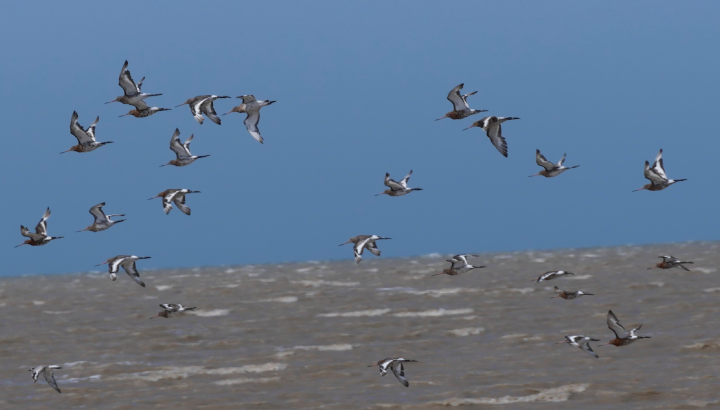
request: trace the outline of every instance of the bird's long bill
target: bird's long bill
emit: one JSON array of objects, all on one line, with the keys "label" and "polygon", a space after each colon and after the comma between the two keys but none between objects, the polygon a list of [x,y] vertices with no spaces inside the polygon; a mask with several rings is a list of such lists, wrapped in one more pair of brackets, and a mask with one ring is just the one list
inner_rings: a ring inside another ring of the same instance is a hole
[{"label": "bird's long bill", "polygon": [[69,149],[60,153],[61,154],[72,151],[72,149],[73,148]]},{"label": "bird's long bill", "polygon": [[118,117],[121,117],[126,116],[131,114],[128,113],[120,116]]},{"label": "bird's long bill", "polygon": [[181,106],[184,105],[188,104],[189,103],[185,103],[175,106],[176,108]]},{"label": "bird's long bill", "polygon": [[81,232],[89,230],[87,229],[89,228],[85,228],[85,229],[77,231],[75,232]]},{"label": "bird's long bill", "polygon": [[474,127],[476,126],[472,125],[471,126],[464,129],[463,130],[463,131]]},{"label": "bird's long bill", "polygon": [[560,342],[556,342],[555,344],[560,344],[567,343],[567,340],[564,340]]},{"label": "bird's long bill", "polygon": [[148,319],[152,319],[155,318],[160,317],[160,314],[157,315],[150,318]]},{"label": "bird's long bill", "polygon": [[644,186],[643,188],[637,189],[632,191],[632,192],[636,192],[641,190],[645,190],[646,189]]},{"label": "bird's long bill", "polygon": [[542,175],[540,173],[538,173],[536,174],[528,176],[531,177]]},{"label": "bird's long bill", "polygon": [[24,242],[14,247],[15,248],[20,247],[18,246],[26,245],[26,243]]},{"label": "bird's long bill", "polygon": [[441,117],[435,120],[436,121],[446,118],[447,118],[447,114],[446,116]]},{"label": "bird's long bill", "polygon": [[115,102],[118,100],[117,99],[104,103],[106,104],[110,103]]},{"label": "bird's long bill", "polygon": [[373,196],[379,196],[387,193],[383,192],[375,195]]},{"label": "bird's long bill", "polygon": [[147,199],[150,200],[160,197],[159,195],[154,197]]},{"label": "bird's long bill", "polygon": [[346,242],[339,245],[337,246],[342,246],[351,242],[349,241]]},{"label": "bird's long bill", "polygon": [[232,110],[223,114],[221,115],[226,115],[233,112]]},{"label": "bird's long bill", "polygon": [[103,262],[94,266],[97,266],[95,267],[99,266],[109,263],[106,261],[104,262]]}]

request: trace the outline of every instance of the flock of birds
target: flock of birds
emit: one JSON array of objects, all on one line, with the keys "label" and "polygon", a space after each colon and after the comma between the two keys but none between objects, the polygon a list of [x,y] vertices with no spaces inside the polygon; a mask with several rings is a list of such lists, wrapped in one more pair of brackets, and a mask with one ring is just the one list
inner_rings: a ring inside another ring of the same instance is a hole
[{"label": "flock of birds", "polygon": [[[169,109],[149,106],[144,100],[150,97],[162,95],[144,93],[140,90],[145,77],[136,84],[132,79],[126,60],[119,75],[119,84],[124,94],[107,103],[118,102],[134,106],[127,114],[139,118],[147,117]],[[259,131],[260,109],[276,101],[258,100],[252,95],[241,95],[242,103],[223,115],[234,112],[247,114],[243,124],[252,137],[260,143],[264,141]],[[95,130],[99,117],[86,129],[78,123],[78,112],[73,112],[69,131],[77,138],[78,144],[63,152],[72,151],[82,153],[90,152],[114,141],[96,142]],[[507,121],[520,119],[515,117],[486,116],[463,130],[475,127],[483,129],[490,141],[503,156],[508,157],[507,141],[503,136],[501,124]],[[201,95],[189,99],[177,106],[188,105],[193,116],[201,125],[205,116],[220,126],[221,121],[212,104],[217,100],[231,97],[214,95]],[[661,149],[653,164],[645,162],[644,175],[650,182],[638,190],[659,191],[685,179],[671,180],[665,173]],[[114,282],[121,266],[131,279],[141,286],[145,287],[136,266],[136,261],[150,258],[149,256],[117,255],[95,266],[106,264],[111,278]],[[460,84],[450,91],[447,97],[454,109],[435,121],[446,118],[460,120],[485,111],[470,108],[466,98],[477,93],[460,94],[464,84]],[[179,138],[180,131],[176,128],[170,140],[170,148],[177,157],[163,165],[186,166],[209,155],[192,155],[190,151],[191,136],[182,144]],[[48,235],[47,221],[51,214],[48,207],[33,232],[21,225],[21,235],[28,239],[19,245],[41,246],[65,237]],[[168,214],[174,205],[187,216],[192,212],[186,204],[186,195],[201,192],[187,189],[167,189],[148,199],[162,198],[163,211]],[[648,337],[636,335],[642,324],[628,331],[622,326],[614,313],[610,310],[607,315],[607,325],[616,337],[606,344],[624,346]],[[392,239],[375,235],[357,235],[339,246],[353,243],[353,252],[356,263],[360,263],[365,249],[376,256],[381,256],[376,241]],[[101,232],[126,219],[112,220],[111,217],[123,217],[125,214],[104,214],[104,202],[89,208],[94,219],[91,225],[79,231]],[[411,359],[387,357],[369,366],[377,366],[383,377],[389,369],[403,385],[408,387],[409,383],[405,377],[404,363],[418,361]],[[580,165],[564,167],[565,153],[557,164],[550,162],[537,149],[536,162],[543,170],[531,176],[555,177]],[[473,266],[467,259],[479,255],[456,255],[447,260],[451,266],[431,276],[443,275],[454,276],[487,266]],[[423,188],[409,188],[408,183],[413,170],[408,173],[400,182],[393,180],[387,172],[383,183],[388,188],[377,195],[402,196]],[[56,365],[40,365],[30,369],[34,382],[42,375],[50,386],[60,393],[52,371],[62,368]],[[601,340],[583,335],[567,335],[562,342],[579,348],[597,358],[589,343]],[[162,311],[149,319],[158,317],[169,318],[176,314],[197,309],[193,307],[187,308],[180,304],[161,304]],[[661,256],[662,261],[652,268],[664,269],[677,268],[689,270],[685,265],[694,262],[682,261],[671,256]],[[555,286],[556,297],[570,300],[594,294],[585,292],[560,289]],[[573,274],[567,271],[558,270],[547,272],[532,280],[538,283]]]}]

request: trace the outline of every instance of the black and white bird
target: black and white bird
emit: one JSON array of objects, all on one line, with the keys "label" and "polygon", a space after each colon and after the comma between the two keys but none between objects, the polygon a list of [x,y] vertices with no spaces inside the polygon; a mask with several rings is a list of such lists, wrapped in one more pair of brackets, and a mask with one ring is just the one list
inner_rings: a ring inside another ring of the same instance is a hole
[{"label": "black and white bird", "polygon": [[86,130],[78,123],[78,115],[76,111],[74,111],[71,118],[70,130],[71,134],[77,138],[78,144],[65,151],[61,152],[62,153],[73,151],[76,152],[90,152],[102,146],[113,142],[114,141],[101,142],[97,142],[95,138],[95,129],[99,120],[99,116]]},{"label": "black and white bird", "polygon": [[221,121],[214,109],[213,102],[218,99],[231,98],[228,96],[206,95],[201,95],[189,99],[184,103],[176,106],[176,108],[186,104],[189,105],[192,115],[196,119],[198,123],[203,124],[204,120],[203,115],[204,114],[212,121],[221,126]]},{"label": "black and white bird", "polygon": [[139,272],[136,267],[136,261],[142,259],[149,259],[149,256],[142,257],[131,255],[118,255],[110,258],[104,262],[94,266],[100,266],[104,264],[108,264],[109,274],[114,282],[117,278],[116,274],[117,274],[121,266],[128,275],[138,284],[143,287],[145,287],[145,283],[140,278]]},{"label": "black and white bird", "polygon": [[600,341],[600,339],[596,339],[588,337],[581,335],[566,335],[564,340],[555,344],[567,343],[571,345],[579,348],[597,359],[599,357],[592,349],[589,344],[590,341]]},{"label": "black and white bird", "polygon": [[487,136],[491,142],[502,155],[506,157],[508,156],[508,150],[506,141],[502,134],[501,124],[507,121],[521,119],[517,117],[504,117],[488,116],[490,117],[485,117],[478,121],[474,122],[471,126],[464,129],[463,131],[475,127],[479,127],[486,131]]},{"label": "black and white bird", "polygon": [[[618,347],[628,345],[639,339],[650,338],[649,336],[639,336],[634,333],[642,328],[642,324],[628,331],[622,326],[614,313],[609,309],[607,316],[607,324],[610,330],[614,332],[616,338],[603,345],[614,345]],[[602,344],[597,346],[603,346]]]},{"label": "black and white bird", "polygon": [[167,189],[167,190],[160,192],[157,196],[147,199],[150,200],[157,198],[162,198],[162,202],[163,208],[166,214],[168,214],[172,208],[174,202],[178,209],[187,215],[191,215],[191,209],[185,205],[185,195],[192,193],[200,193],[200,191],[194,191],[186,189]]},{"label": "black and white bird", "polygon": [[540,152],[540,150],[536,150],[536,163],[545,169],[538,173],[530,176],[531,177],[537,176],[541,175],[548,178],[557,176],[569,169],[577,168],[580,165],[576,165],[571,167],[565,167],[563,164],[566,158],[566,154],[564,154],[560,161],[556,165],[547,160]]},{"label": "black and white bird", "polygon": [[184,143],[181,143],[179,137],[180,133],[179,129],[176,129],[171,137],[170,148],[176,155],[176,159],[172,160],[167,163],[160,166],[172,165],[180,167],[188,165],[195,161],[197,159],[211,156],[209,155],[195,156],[191,154],[189,147],[191,142],[194,138],[194,134],[189,137]]},{"label": "black and white bird", "polygon": [[464,87],[464,83],[453,88],[448,94],[447,98],[453,105],[453,111],[449,112],[440,118],[436,119],[436,121],[446,118],[450,118],[454,120],[466,118],[466,117],[488,111],[486,110],[480,110],[470,109],[467,101],[467,97],[478,93],[474,91],[467,94],[460,94],[460,90]]},{"label": "black and white bird", "polygon": [[[562,276],[569,275],[574,275],[574,273],[568,271],[564,271],[560,270],[561,271],[549,271],[539,276],[536,281],[538,283],[542,282],[542,281],[555,279]],[[535,279],[532,280],[535,281]]]},{"label": "black and white bird", "polygon": [[259,131],[258,125],[260,118],[260,110],[262,107],[270,105],[277,101],[263,100],[258,100],[252,95],[245,95],[236,97],[244,101],[241,105],[235,107],[223,115],[224,115],[234,112],[247,114],[246,118],[244,121],[246,128],[253,138],[262,144],[264,140]]},{"label": "black and white bird", "polygon": [[479,257],[479,255],[467,254],[462,254],[458,255],[454,255],[451,259],[446,260],[454,265],[459,263],[459,266],[453,266],[459,270],[468,270],[473,269],[484,268],[487,266],[474,266],[468,263],[467,258],[470,257]]},{"label": "black and white bird", "polygon": [[365,249],[367,249],[376,256],[381,256],[381,251],[377,248],[376,241],[379,240],[392,239],[375,235],[358,235],[358,236],[351,238],[346,242],[339,245],[340,246],[350,243],[354,244],[353,248],[354,252],[355,261],[359,264],[362,259],[362,255]]},{"label": "black and white bird", "polygon": [[154,96],[159,96],[163,94],[148,94],[141,91],[142,84],[145,78],[144,76],[139,83],[135,83],[132,78],[129,70],[127,70],[128,65],[128,61],[126,60],[121,70],[119,78],[119,86],[123,89],[124,94],[111,101],[105,103],[120,102],[124,104],[133,105],[140,109],[137,104],[146,98]]},{"label": "black and white bird", "polygon": [[682,261],[674,257],[669,255],[668,255],[658,257],[664,259],[653,267],[648,269],[658,268],[663,269],[668,269],[678,267],[687,271],[691,271],[682,264],[692,264],[695,262],[687,261]]},{"label": "black and white bird", "polygon": [[107,215],[103,212],[102,207],[106,205],[105,202],[92,206],[89,211],[94,218],[93,224],[89,226],[84,229],[76,232],[88,231],[95,232],[102,231],[108,229],[115,224],[125,221],[125,219],[115,221],[111,220],[111,217],[118,216],[125,216],[125,214],[111,214]]},{"label": "black and white bird", "polygon": [[37,382],[39,374],[42,374],[48,384],[60,394],[61,392],[54,377],[53,370],[62,369],[62,367],[57,365],[40,365],[28,370],[32,372],[32,376],[34,383]]},{"label": "black and white bird", "polygon": [[405,377],[404,368],[403,363],[412,362],[417,362],[417,360],[408,359],[400,358],[386,358],[381,360],[376,363],[369,365],[368,367],[378,366],[381,376],[385,376],[389,368],[393,373],[399,382],[403,384],[405,387],[409,387],[409,383]]},{"label": "black and white bird", "polygon": [[191,311],[196,309],[196,307],[187,308],[180,304],[160,304],[159,306],[163,308],[163,311],[160,312],[155,316],[148,319],[159,317],[169,318],[172,315],[178,313],[186,311]]},{"label": "black and white bird", "polygon": [[663,151],[661,148],[651,168],[648,161],[645,162],[644,173],[645,178],[651,181],[651,183],[645,185],[641,188],[633,191],[634,192],[641,190],[657,191],[662,190],[672,185],[677,182],[685,181],[688,179],[683,179],[673,180],[668,178],[665,172],[663,159],[662,157]]},{"label": "black and white bird", "polygon": [[554,290],[556,294],[557,295],[550,298],[555,298],[559,297],[568,300],[572,300],[584,295],[595,295],[581,291],[577,291],[561,290],[556,286],[555,285]]},{"label": "black and white bird", "polygon": [[381,193],[374,195],[377,196],[381,195],[398,196],[402,196],[414,191],[424,190],[421,188],[408,188],[407,184],[411,175],[412,175],[413,171],[411,169],[408,174],[399,182],[396,181],[390,178],[390,174],[387,172],[384,181],[384,185],[390,187]]},{"label": "black and white bird", "polygon": [[47,221],[50,216],[51,212],[48,206],[43,216],[35,228],[35,233],[30,232],[29,229],[21,225],[20,230],[22,236],[29,238],[22,243],[14,247],[18,247],[24,245],[37,246],[41,246],[46,244],[55,239],[65,238],[63,237],[52,237],[47,235]]}]

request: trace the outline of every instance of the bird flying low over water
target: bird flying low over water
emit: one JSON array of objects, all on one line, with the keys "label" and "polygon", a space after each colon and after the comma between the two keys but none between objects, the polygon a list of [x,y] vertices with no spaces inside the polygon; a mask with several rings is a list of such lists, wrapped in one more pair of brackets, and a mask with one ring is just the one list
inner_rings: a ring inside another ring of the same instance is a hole
[{"label": "bird flying low over water", "polygon": [[236,97],[244,101],[241,105],[235,107],[224,115],[234,112],[247,114],[246,118],[244,121],[246,128],[252,137],[262,144],[264,140],[259,131],[258,125],[260,118],[260,108],[270,105],[277,101],[263,100],[258,100],[252,95],[245,95]]},{"label": "bird flying low over water", "polygon": [[396,181],[390,178],[390,174],[387,172],[384,181],[384,185],[390,187],[381,193],[374,195],[377,196],[385,194],[391,196],[400,196],[405,195],[413,191],[424,190],[421,188],[408,188],[407,185],[409,179],[413,172],[411,169],[408,174],[399,182]]},{"label": "bird flying low over water", "polygon": [[[628,331],[622,326],[613,312],[609,309],[607,316],[607,323],[610,330],[612,330],[616,337],[605,345],[611,344],[619,347],[631,344],[637,339],[650,338],[649,336],[638,336],[634,333],[642,327],[642,324]],[[597,346],[603,346],[602,344]]]},{"label": "bird flying low over water", "polygon": [[[452,258],[447,260],[451,265],[450,267],[445,269],[439,273],[436,273],[430,276],[436,276],[444,274],[451,276],[459,275],[460,274],[465,273],[473,269],[485,268],[487,266],[474,266],[467,263],[467,257],[476,257],[479,255],[454,255]],[[460,266],[456,266],[457,263]]]},{"label": "bird flying low over water", "polygon": [[117,278],[116,274],[117,274],[121,265],[128,275],[138,284],[143,287],[145,287],[145,283],[140,278],[139,273],[136,267],[136,261],[142,259],[149,259],[149,256],[144,257],[140,257],[132,255],[117,255],[119,256],[112,257],[106,260],[106,261],[94,266],[100,266],[104,264],[108,264],[109,274],[114,282]]},{"label": "bird flying low over water", "polygon": [[564,340],[555,344],[567,343],[571,345],[579,348],[597,359],[599,357],[592,349],[589,344],[590,341],[600,341],[600,339],[596,339],[588,337],[581,335],[566,335]]},{"label": "bird flying low over water", "polygon": [[537,176],[541,175],[545,177],[554,177],[559,175],[565,171],[571,169],[579,167],[579,164],[571,167],[565,167],[563,164],[566,158],[566,154],[564,154],[560,161],[556,165],[547,160],[540,152],[540,150],[536,150],[536,163],[545,169],[538,173],[530,176],[531,177]]},{"label": "bird flying low over water", "polygon": [[516,117],[504,117],[488,116],[490,117],[485,117],[478,121],[474,122],[471,126],[464,129],[463,131],[475,127],[479,127],[486,131],[487,136],[491,142],[502,155],[506,157],[508,156],[508,150],[506,141],[502,134],[501,124],[507,121],[512,120],[521,119]]},{"label": "bird flying low over water", "polygon": [[102,207],[105,206],[105,202],[104,202],[91,207],[89,211],[94,218],[93,224],[78,232],[86,231],[97,232],[105,230],[109,228],[115,224],[125,221],[125,219],[114,221],[109,218],[116,216],[125,216],[125,214],[111,214],[107,215],[103,212]]},{"label": "bird flying low over water", "polygon": [[663,151],[661,148],[651,168],[648,161],[645,162],[644,173],[645,178],[651,181],[651,183],[645,185],[641,188],[633,191],[634,192],[641,190],[657,191],[662,190],[672,185],[677,182],[685,181],[688,179],[680,179],[676,180],[668,179],[665,172],[663,159],[662,157]]},{"label": "bird flying low over water", "polygon": [[169,318],[171,315],[185,311],[191,311],[196,309],[196,307],[187,308],[180,304],[160,304],[159,306],[165,309],[159,313],[155,316],[148,319],[159,317]]},{"label": "bird flying low over water", "polygon": [[40,374],[42,374],[48,384],[59,393],[61,392],[54,377],[53,370],[58,369],[62,369],[62,367],[55,365],[40,365],[28,370],[32,372],[32,377],[35,383],[36,383]]},{"label": "bird flying low over water", "polygon": [[200,193],[200,191],[193,191],[186,189],[167,189],[167,190],[160,192],[157,196],[147,199],[151,200],[159,197],[162,198],[162,202],[163,208],[166,214],[170,214],[169,213],[173,206],[172,204],[173,202],[177,205],[178,209],[187,215],[191,215],[191,209],[185,205],[185,195],[192,193]]},{"label": "bird flying low over water", "polygon": [[[564,271],[560,270],[561,271],[549,271],[539,276],[536,281],[538,283],[542,282],[542,281],[555,279],[561,276],[568,275],[574,275],[574,273],[568,271]],[[535,281],[535,279],[532,280]]]},{"label": "bird flying low over water", "polygon": [[221,121],[214,109],[213,102],[218,99],[231,98],[228,96],[206,95],[201,95],[189,99],[184,103],[177,106],[175,108],[188,104],[192,114],[198,123],[203,124],[203,114],[205,114],[210,120],[219,125],[221,125]]},{"label": "bird flying low over water", "polygon": [[568,300],[572,300],[584,295],[593,295],[595,294],[586,293],[582,291],[575,291],[561,290],[556,286],[555,285],[554,290],[557,295],[550,298],[555,298],[559,297]]},{"label": "bird flying low over water", "polygon": [[462,83],[452,89],[446,98],[453,104],[453,111],[447,113],[442,117],[435,120],[436,121],[446,118],[450,118],[454,120],[466,118],[466,117],[488,111],[486,110],[480,110],[470,109],[467,101],[467,97],[476,94],[477,90],[464,95],[460,94],[460,90],[464,87],[464,83]]},{"label": "bird flying low over water", "polygon": [[668,269],[676,267],[682,268],[686,271],[691,271],[682,264],[692,264],[695,262],[687,261],[682,261],[672,256],[665,255],[667,256],[658,256],[664,260],[658,263],[657,265],[648,269],[658,268],[663,269]]},{"label": "bird flying low over water", "polygon": [[74,111],[71,118],[70,130],[71,134],[77,138],[78,144],[65,151],[61,152],[62,153],[73,151],[76,152],[90,152],[106,144],[113,143],[113,141],[101,142],[97,142],[95,139],[95,127],[99,120],[99,116],[86,130],[78,123],[78,115],[76,111]]},{"label": "bird flying low over water", "polygon": [[176,153],[176,159],[172,160],[169,162],[160,166],[172,165],[180,167],[188,165],[195,161],[196,159],[208,157],[211,155],[193,156],[189,150],[190,142],[194,139],[194,134],[189,137],[185,142],[181,144],[179,138],[180,133],[179,129],[176,129],[171,138],[170,149]]},{"label": "bird flying low over water", "polygon": [[392,239],[390,238],[380,237],[376,235],[358,235],[358,236],[351,238],[346,242],[339,245],[340,246],[350,243],[354,244],[353,248],[354,252],[355,261],[359,264],[362,259],[362,255],[365,249],[367,249],[376,256],[381,256],[381,251],[377,248],[376,241],[379,240]]},{"label": "bird flying low over water", "polygon": [[65,238],[63,237],[52,237],[47,235],[47,220],[50,216],[51,212],[48,207],[35,229],[35,233],[30,232],[26,227],[21,225],[20,231],[22,236],[29,238],[22,243],[14,247],[18,247],[24,245],[37,246],[41,246],[46,244],[55,239]]},{"label": "bird flying low over water", "polygon": [[113,100],[106,103],[106,104],[114,102],[120,102],[124,104],[133,105],[137,108],[139,103],[146,98],[154,96],[159,96],[163,94],[149,94],[141,92],[142,83],[145,78],[144,76],[136,85],[132,78],[129,70],[127,70],[128,65],[128,61],[126,60],[121,70],[119,78],[119,86],[124,90],[124,95],[120,96]]},{"label": "bird flying low over water", "polygon": [[386,358],[381,360],[376,363],[369,365],[368,367],[378,366],[381,376],[385,376],[389,368],[392,371],[398,381],[406,387],[409,387],[409,382],[405,378],[403,363],[412,362],[419,362],[416,360],[400,358]]}]

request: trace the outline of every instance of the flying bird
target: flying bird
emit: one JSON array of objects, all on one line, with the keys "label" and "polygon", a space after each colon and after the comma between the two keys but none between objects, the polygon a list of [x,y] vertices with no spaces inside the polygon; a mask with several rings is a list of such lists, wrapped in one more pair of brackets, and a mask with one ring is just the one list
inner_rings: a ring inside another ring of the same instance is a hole
[{"label": "flying bird", "polygon": [[211,156],[210,155],[194,156],[191,153],[189,148],[190,144],[194,137],[194,134],[189,137],[185,142],[181,144],[179,138],[180,133],[179,129],[176,129],[171,138],[170,149],[176,153],[176,158],[165,164],[160,166],[172,165],[180,167],[188,165],[195,161],[197,159]]},{"label": "flying bird", "polygon": [[41,246],[46,244],[55,239],[65,238],[63,237],[52,237],[47,235],[47,220],[51,214],[49,207],[48,207],[35,229],[35,233],[30,232],[26,227],[21,225],[20,231],[22,236],[29,238],[22,243],[14,247],[18,247],[24,245],[37,246]]},{"label": "flying bird", "polygon": [[202,114],[205,114],[210,120],[219,125],[221,124],[221,120],[217,115],[213,106],[213,102],[218,99],[231,98],[228,96],[206,95],[201,95],[189,99],[184,103],[176,106],[176,108],[186,104],[189,105],[191,113],[198,123],[203,124],[204,119]]},{"label": "flying bird", "polygon": [[403,363],[412,362],[417,362],[417,360],[408,359],[400,358],[386,358],[381,360],[376,363],[369,365],[368,367],[378,366],[381,376],[385,376],[389,368],[392,371],[398,381],[406,387],[409,387],[409,382],[406,380],[404,370]]},{"label": "flying bird", "polygon": [[145,284],[140,278],[139,273],[136,267],[136,261],[142,259],[150,259],[150,256],[142,257],[131,255],[117,255],[119,256],[112,257],[106,260],[106,261],[94,266],[100,266],[108,263],[109,273],[114,282],[117,278],[116,274],[118,273],[120,266],[121,266],[131,279],[144,288]]},{"label": "flying bird", "polygon": [[163,111],[172,110],[168,108],[151,107],[147,105],[144,101],[140,101],[133,104],[137,109],[131,110],[125,114],[118,117],[121,117],[131,115],[137,118],[142,118],[150,116],[158,112]]},{"label": "flying bird", "polygon": [[[617,346],[617,347],[629,345],[638,339],[651,338],[648,336],[638,336],[634,333],[639,330],[643,325],[639,325],[628,332],[621,324],[613,312],[609,309],[607,316],[607,323],[610,330],[614,333],[616,337],[605,345],[611,344]],[[603,346],[602,344],[597,346]]]},{"label": "flying bird", "polygon": [[595,294],[586,293],[582,291],[577,291],[561,290],[556,286],[555,285],[554,290],[557,295],[550,298],[555,298],[559,297],[568,300],[572,300],[584,295],[593,295]]},{"label": "flying bird", "polygon": [[571,167],[565,167],[563,164],[567,155],[565,153],[561,159],[556,165],[547,160],[540,152],[540,150],[536,150],[536,163],[545,169],[538,173],[530,176],[531,177],[537,176],[541,175],[548,178],[557,176],[567,170],[579,167],[579,164]]},{"label": "flying bird", "polygon": [[106,103],[119,102],[130,105],[136,105],[146,98],[154,96],[159,96],[163,94],[149,94],[141,92],[141,87],[145,77],[142,78],[136,85],[132,78],[129,70],[127,70],[128,65],[128,61],[126,60],[121,70],[119,78],[119,86],[124,90],[124,95],[120,96],[113,100]]},{"label": "flying bird", "polygon": [[111,214],[107,215],[103,212],[102,207],[105,206],[105,202],[92,206],[89,211],[94,218],[93,224],[78,232],[86,231],[97,232],[105,230],[109,228],[115,224],[125,221],[125,219],[114,221],[109,218],[116,216],[125,216],[125,214]]},{"label": "flying bird", "polygon": [[[538,283],[542,282],[542,281],[555,279],[561,276],[568,275],[574,275],[574,273],[560,270],[561,271],[549,271],[539,276],[536,281]],[[535,281],[535,279],[532,280]]]},{"label": "flying bird", "polygon": [[61,392],[54,377],[53,370],[58,369],[62,369],[62,367],[55,365],[40,365],[28,370],[32,372],[32,377],[35,383],[36,383],[40,374],[42,374],[48,384],[59,393]]},{"label": "flying bird", "polygon": [[579,348],[597,359],[599,357],[592,349],[589,344],[590,341],[600,341],[600,339],[596,339],[588,337],[581,335],[566,335],[564,340],[555,344],[567,343],[571,345]]},{"label": "flying bird", "polygon": [[383,195],[396,196],[400,196],[405,195],[413,191],[424,190],[421,188],[408,188],[407,185],[409,179],[413,172],[412,170],[399,182],[396,181],[390,178],[390,174],[387,172],[384,181],[384,185],[390,187],[381,193],[374,195],[376,196]]},{"label": "flying bird", "polygon": [[467,101],[467,97],[476,94],[477,91],[462,95],[461,96],[460,91],[464,86],[464,82],[451,90],[446,98],[453,104],[453,111],[447,113],[442,117],[435,120],[437,121],[446,118],[450,118],[454,120],[466,118],[466,117],[488,111],[486,110],[480,110],[470,109]]},{"label": "flying bird", "polygon": [[167,189],[167,190],[160,192],[157,196],[147,199],[150,200],[157,198],[162,198],[162,202],[163,208],[166,214],[170,214],[169,213],[173,206],[172,204],[173,202],[177,205],[178,209],[187,215],[191,215],[191,210],[189,207],[185,206],[186,194],[195,193],[200,193],[200,191],[194,191],[186,189]]},{"label": "flying bird", "polygon": [[644,173],[645,178],[651,181],[651,183],[645,185],[641,188],[633,191],[634,192],[641,190],[657,191],[662,190],[672,185],[677,182],[685,181],[688,179],[680,179],[676,180],[668,179],[665,172],[663,159],[662,158],[663,151],[661,148],[651,168],[648,161],[645,162]]},{"label": "flying bird", "polygon": [[163,308],[163,310],[155,316],[148,319],[159,317],[169,318],[171,315],[185,311],[191,311],[196,309],[196,307],[187,308],[180,304],[160,304],[159,306]]},{"label": "flying bird", "polygon": [[490,117],[485,117],[478,121],[474,122],[471,126],[464,129],[463,131],[475,127],[479,127],[486,131],[486,134],[490,141],[503,156],[507,157],[508,153],[507,144],[505,139],[502,134],[501,124],[506,121],[520,119],[516,117],[504,117],[488,116]]},{"label": "flying bird", "polygon": [[355,261],[359,264],[362,259],[362,255],[365,249],[366,249],[376,256],[381,256],[381,251],[377,248],[376,241],[379,240],[392,239],[390,238],[380,237],[376,235],[358,235],[358,236],[351,238],[346,242],[339,245],[340,246],[350,243],[354,244],[353,248],[354,252]]},{"label": "flying bird", "polygon": [[664,260],[658,263],[657,265],[648,269],[658,268],[663,269],[668,269],[676,267],[682,268],[686,271],[691,271],[682,264],[692,264],[695,262],[687,261],[682,261],[672,256],[665,256],[658,256]]},{"label": "flying bird", "polygon": [[246,118],[244,121],[246,128],[253,138],[262,144],[264,140],[259,131],[258,125],[260,118],[260,110],[262,107],[270,105],[277,101],[262,100],[258,100],[252,95],[244,95],[236,97],[244,101],[241,105],[235,107],[224,115],[234,112],[247,114]]},{"label": "flying bird", "polygon": [[70,130],[71,134],[77,138],[78,144],[65,151],[61,152],[62,153],[73,151],[76,152],[90,152],[106,144],[113,143],[113,141],[101,142],[97,142],[95,138],[95,127],[99,120],[99,116],[86,130],[78,123],[78,115],[76,111],[74,111],[71,118]]}]

